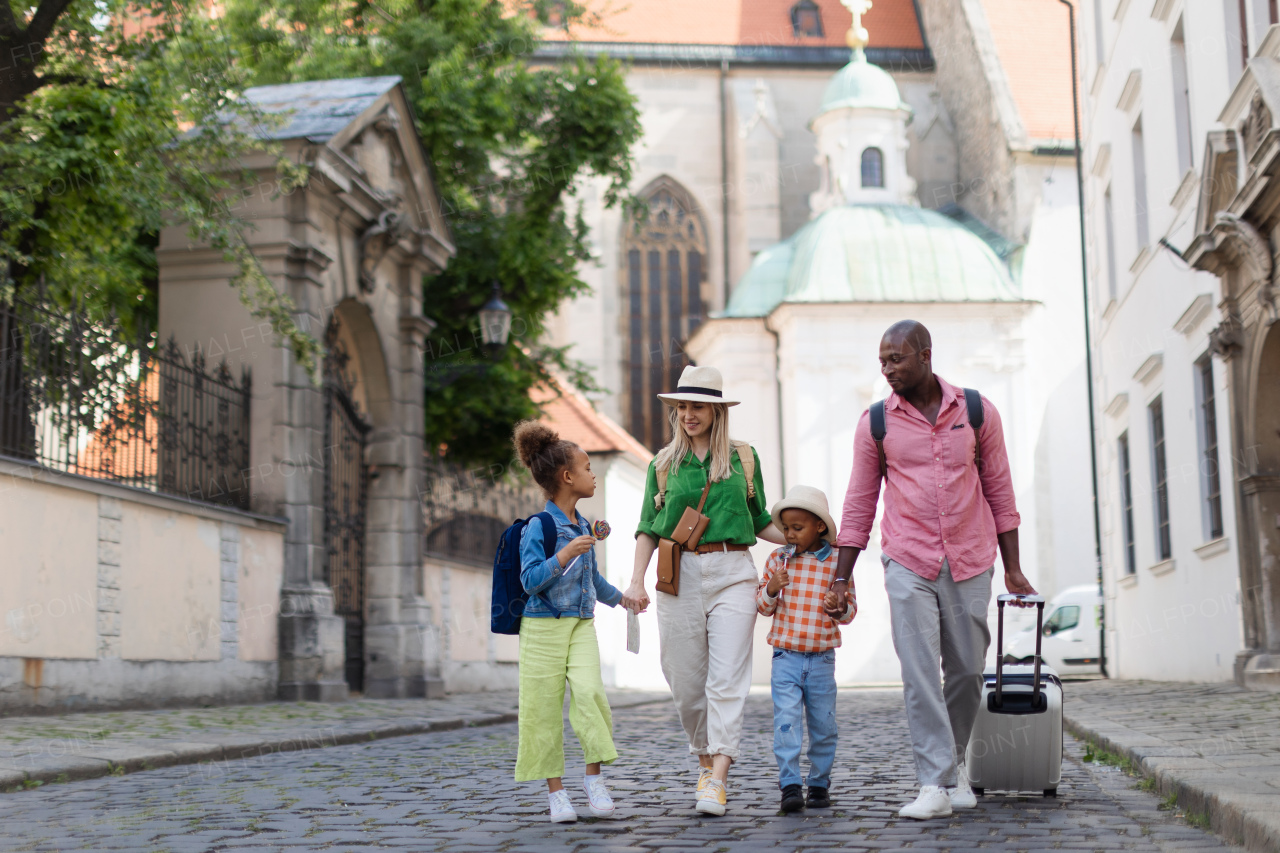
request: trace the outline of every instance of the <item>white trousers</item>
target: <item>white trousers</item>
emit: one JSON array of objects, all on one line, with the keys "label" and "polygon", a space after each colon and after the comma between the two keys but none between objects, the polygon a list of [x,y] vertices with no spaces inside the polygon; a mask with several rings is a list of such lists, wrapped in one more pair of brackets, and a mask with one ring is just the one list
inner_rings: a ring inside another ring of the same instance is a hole
[{"label": "white trousers", "polygon": [[746,702],[751,682],[752,645],[756,612],[755,594],[758,575],[749,551],[734,551],[703,554],[682,553],[678,597],[656,591],[662,667],[693,755],[725,755],[737,761]]}]

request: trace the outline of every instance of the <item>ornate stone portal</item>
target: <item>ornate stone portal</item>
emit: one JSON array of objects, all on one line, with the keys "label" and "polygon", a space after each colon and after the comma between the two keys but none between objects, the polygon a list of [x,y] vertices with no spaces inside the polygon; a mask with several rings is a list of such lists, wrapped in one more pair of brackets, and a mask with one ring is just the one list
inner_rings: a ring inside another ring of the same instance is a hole
[{"label": "ornate stone portal", "polygon": [[[353,688],[375,697],[422,696],[440,691],[439,663],[429,642],[430,604],[421,596],[421,496],[423,477],[423,341],[432,326],[422,314],[422,277],[443,269],[454,249],[399,77],[382,77],[258,87],[244,96],[265,111],[285,115],[283,126],[268,131],[287,157],[310,168],[308,185],[284,194],[276,183],[273,157],[250,157],[244,165],[258,172],[261,183],[246,193],[241,213],[255,224],[248,241],[276,287],[292,299],[300,327],[342,351],[344,384],[340,397],[359,441],[338,442],[332,424],[337,396],[328,393],[319,370],[313,376],[274,340],[267,325],[251,317],[227,282],[230,272],[217,252],[188,244],[184,227],[165,229],[159,250],[161,331],[182,343],[250,366],[255,377],[251,413],[251,504],[253,511],[287,520],[279,628],[279,695],[286,699],[332,700],[345,698]],[[333,579],[346,583],[336,603]]]},{"label": "ornate stone portal", "polygon": [[1272,176],[1280,167],[1280,130],[1273,121],[1280,103],[1280,44],[1269,38],[1240,80],[1222,115],[1229,130],[1209,134],[1198,211],[1198,235],[1185,254],[1191,265],[1221,278],[1220,325],[1210,334],[1210,349],[1226,365],[1230,395],[1233,466],[1237,493],[1237,534],[1241,547],[1240,581],[1245,648],[1236,658],[1236,681],[1254,687],[1280,687],[1280,572],[1280,333],[1274,246],[1280,238],[1280,187]]}]

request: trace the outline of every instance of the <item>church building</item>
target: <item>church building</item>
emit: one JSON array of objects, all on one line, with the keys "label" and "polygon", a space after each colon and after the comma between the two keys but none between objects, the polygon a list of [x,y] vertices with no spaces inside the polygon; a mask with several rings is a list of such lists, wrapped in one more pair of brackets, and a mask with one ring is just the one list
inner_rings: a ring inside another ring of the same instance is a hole
[{"label": "church building", "polygon": [[[848,481],[854,426],[868,404],[889,394],[876,361],[880,336],[897,319],[918,319],[933,331],[935,370],[951,383],[980,389],[1001,411],[1019,499],[1023,569],[1045,594],[1094,579],[1079,228],[1071,96],[1070,33],[1065,9],[1055,0],[712,0],[697,4],[642,0],[604,16],[600,29],[549,30],[539,55],[551,62],[574,51],[625,58],[644,122],[633,193],[649,202],[649,217],[635,222],[601,206],[601,189],[587,182],[581,193],[597,259],[578,271],[593,290],[564,308],[552,327],[554,340],[592,368],[605,392],[594,403],[653,451],[667,441],[665,418],[657,398],[690,362],[717,366],[725,375],[727,393],[743,402],[732,415],[734,437],[752,441],[760,455],[770,502],[798,483],[823,488],[837,513]],[[897,680],[876,533],[855,574],[862,614],[848,630],[837,673],[840,682]],[[757,653],[757,676],[767,677],[767,647]]]}]

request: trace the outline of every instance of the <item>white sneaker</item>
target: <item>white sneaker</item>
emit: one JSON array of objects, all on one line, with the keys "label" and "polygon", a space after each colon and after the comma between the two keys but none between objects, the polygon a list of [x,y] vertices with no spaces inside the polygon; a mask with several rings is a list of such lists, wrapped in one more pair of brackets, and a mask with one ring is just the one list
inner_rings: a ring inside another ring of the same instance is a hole
[{"label": "white sneaker", "polygon": [[969,783],[964,763],[959,763],[957,767],[957,785],[948,791],[952,809],[971,809],[977,807],[977,799]]},{"label": "white sneaker", "polygon": [[549,793],[550,821],[556,823],[577,822],[578,816],[566,791],[562,790]]},{"label": "white sneaker", "polygon": [[611,817],[614,813],[615,807],[601,775],[584,777],[584,789],[588,797],[590,812],[597,817]]},{"label": "white sneaker", "polygon": [[725,783],[713,778],[709,780],[702,792],[696,804],[696,810],[701,813],[720,816],[724,814],[726,810],[727,795]]},{"label": "white sneaker", "polygon": [[899,809],[899,816],[923,820],[952,815],[951,800],[944,788],[930,785],[922,787],[919,795],[915,801]]}]

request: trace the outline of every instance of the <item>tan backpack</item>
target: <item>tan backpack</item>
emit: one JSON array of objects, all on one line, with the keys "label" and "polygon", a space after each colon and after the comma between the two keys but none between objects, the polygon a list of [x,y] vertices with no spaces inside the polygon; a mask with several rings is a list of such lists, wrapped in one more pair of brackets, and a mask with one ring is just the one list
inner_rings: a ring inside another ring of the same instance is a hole
[{"label": "tan backpack", "polygon": [[[752,499],[756,496],[754,483],[755,461],[749,442],[731,440],[732,447],[742,466],[747,485],[748,499]],[[656,509],[661,510],[665,501],[665,494],[667,486],[668,474],[668,469],[655,469],[658,489],[654,499]]]}]

